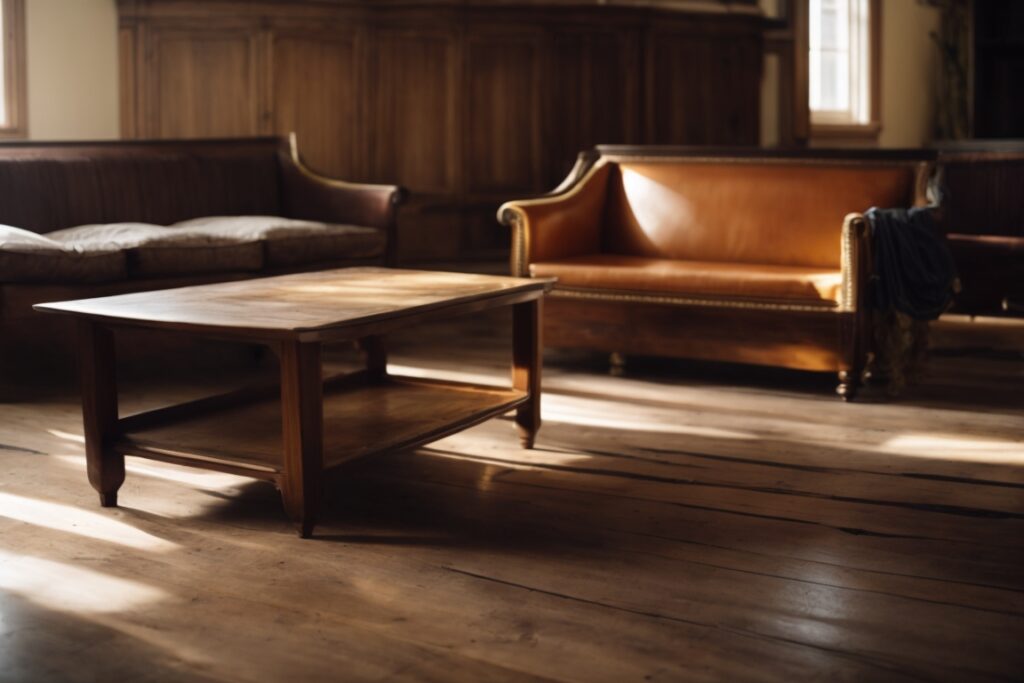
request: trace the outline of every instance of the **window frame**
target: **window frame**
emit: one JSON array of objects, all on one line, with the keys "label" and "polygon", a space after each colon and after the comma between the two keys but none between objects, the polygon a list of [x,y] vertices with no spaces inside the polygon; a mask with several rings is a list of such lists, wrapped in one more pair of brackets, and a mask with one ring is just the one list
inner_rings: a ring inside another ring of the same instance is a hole
[{"label": "window frame", "polygon": [[0,9],[3,21],[3,52],[0,67],[4,69],[4,90],[0,95],[4,98],[7,120],[0,122],[0,139],[15,139],[27,137],[27,106],[25,40],[25,17],[24,0],[0,0]]},{"label": "window frame", "polygon": [[[829,139],[876,140],[881,130],[881,37],[882,28],[881,13],[882,9],[881,0],[865,0],[868,12],[866,70],[868,81],[866,88],[868,100],[866,121],[837,121],[835,115],[828,112],[822,112],[817,115],[810,107],[809,87],[807,104],[809,113],[810,135],[811,139]],[[808,17],[804,47],[802,56],[808,67],[805,71],[809,80],[809,17]],[[809,2],[805,0],[804,4],[809,6]]]}]

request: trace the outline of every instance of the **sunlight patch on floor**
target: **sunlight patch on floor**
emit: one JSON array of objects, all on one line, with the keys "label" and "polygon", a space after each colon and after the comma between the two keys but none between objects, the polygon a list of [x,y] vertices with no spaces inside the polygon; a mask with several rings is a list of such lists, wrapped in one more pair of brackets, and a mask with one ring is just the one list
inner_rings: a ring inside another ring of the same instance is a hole
[{"label": "sunlight patch on floor", "polygon": [[205,490],[227,490],[255,481],[251,478],[223,473],[209,472],[191,468],[168,466],[142,461],[128,457],[126,461],[126,471],[130,474],[135,474],[188,485]]},{"label": "sunlight patch on floor", "polygon": [[995,464],[1017,464],[1024,465],[1024,442],[1018,441],[999,440],[932,433],[909,433],[893,437],[882,444],[883,450],[905,456],[972,462],[983,462]]},{"label": "sunlight patch on floor", "polygon": [[[125,468],[127,473],[139,475],[188,485],[200,490],[226,490],[250,483],[253,479],[241,476],[150,462],[127,456]],[[58,460],[74,466],[79,469],[85,470],[86,462],[83,456],[67,455],[53,456]]]},{"label": "sunlight patch on floor", "polygon": [[[157,481],[169,482],[173,489],[162,489],[155,496],[151,488],[149,494],[128,496],[122,495],[119,504],[122,509],[138,507],[148,515],[171,519],[193,517],[211,509],[223,506],[225,499],[236,495],[240,488],[255,481],[250,478],[143,460],[129,456],[126,460],[126,472],[130,478],[137,475]],[[85,474],[86,459],[80,455],[59,455],[52,458],[82,472],[81,487],[89,488]],[[195,492],[206,494],[197,500]]]},{"label": "sunlight patch on floor", "polygon": [[8,493],[0,492],[0,517],[70,534],[81,536],[149,552],[166,552],[177,549],[178,545],[147,533],[132,526],[103,514],[88,511],[68,505]]},{"label": "sunlight patch on floor", "polygon": [[571,466],[593,460],[591,455],[572,452],[551,450],[541,446],[535,449],[524,449],[520,447],[516,432],[509,424],[499,424],[488,430],[487,425],[450,436],[420,448],[418,451],[447,458],[485,462],[492,460],[503,460],[501,467],[487,467],[481,476],[487,479],[487,486],[481,486],[481,491],[490,488],[490,478],[506,469],[530,469],[537,465]]},{"label": "sunlight patch on floor", "polygon": [[477,384],[488,386],[510,386],[510,379],[492,374],[483,373],[419,367],[388,363],[388,374],[412,377],[453,381]]},{"label": "sunlight patch on floor", "polygon": [[[542,415],[545,423],[562,423],[611,430],[652,432],[669,435],[683,435],[742,440],[756,439],[760,436],[752,432],[702,426],[695,424],[685,424],[678,411],[663,411],[646,408],[635,410],[619,402],[572,398],[556,394],[544,394],[542,401]],[[690,415],[691,422],[700,415]]]},{"label": "sunlight patch on floor", "polygon": [[77,613],[105,613],[125,611],[165,599],[167,595],[164,591],[138,582],[115,577],[68,564],[0,550],[0,589],[16,594],[44,608]]},{"label": "sunlight patch on floor", "polygon": [[84,444],[85,442],[84,435],[65,432],[60,430],[52,429],[47,429],[46,431],[53,436],[64,440]]}]

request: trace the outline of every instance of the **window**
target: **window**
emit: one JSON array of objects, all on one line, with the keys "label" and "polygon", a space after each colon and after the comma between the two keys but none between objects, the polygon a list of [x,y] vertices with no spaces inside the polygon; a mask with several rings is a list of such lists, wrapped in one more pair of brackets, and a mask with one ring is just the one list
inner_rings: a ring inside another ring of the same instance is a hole
[{"label": "window", "polygon": [[26,130],[25,65],[24,38],[24,0],[0,0],[0,138],[24,137]]},{"label": "window", "polygon": [[879,4],[877,0],[809,0],[808,29],[808,86],[812,134],[876,134],[879,128],[878,77]]}]

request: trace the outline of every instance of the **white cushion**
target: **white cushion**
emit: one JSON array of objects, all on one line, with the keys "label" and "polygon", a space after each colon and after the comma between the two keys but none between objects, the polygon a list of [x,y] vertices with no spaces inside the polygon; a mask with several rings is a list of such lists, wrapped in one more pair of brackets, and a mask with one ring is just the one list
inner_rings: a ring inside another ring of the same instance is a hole
[{"label": "white cushion", "polygon": [[19,251],[24,252],[54,250],[61,250],[62,246],[53,240],[33,232],[7,225],[0,225],[0,249],[7,251]]},{"label": "white cushion", "polygon": [[95,282],[121,279],[125,277],[126,270],[124,254],[119,249],[105,246],[78,247],[64,244],[57,240],[12,226],[0,225],[0,282]]},{"label": "white cushion", "polygon": [[98,224],[83,225],[55,231],[46,235],[52,240],[72,248],[85,249],[102,247],[121,249],[135,248],[151,240],[159,240],[166,232],[166,227],[149,224],[148,223],[128,223]]},{"label": "white cushion", "polygon": [[258,239],[252,239],[143,223],[115,223],[84,225],[48,233],[48,237],[67,246],[80,249],[114,248],[126,251],[129,274],[134,276],[149,277],[202,273],[259,270],[263,264],[263,248]]},{"label": "white cushion", "polygon": [[386,242],[386,235],[378,229],[360,226],[335,224],[270,216],[214,216],[193,219],[177,223],[173,227],[190,231],[200,231],[205,234],[263,241],[267,265],[271,267],[285,267],[312,263],[373,258],[383,254]]},{"label": "white cushion", "polygon": [[260,270],[265,265],[281,268],[301,265],[375,258],[383,254],[386,238],[382,231],[368,227],[332,224],[270,216],[216,216],[187,220],[169,227],[135,222],[81,225],[41,235],[9,226],[0,226],[0,282],[92,282],[122,279],[128,276],[153,277],[198,273]]}]

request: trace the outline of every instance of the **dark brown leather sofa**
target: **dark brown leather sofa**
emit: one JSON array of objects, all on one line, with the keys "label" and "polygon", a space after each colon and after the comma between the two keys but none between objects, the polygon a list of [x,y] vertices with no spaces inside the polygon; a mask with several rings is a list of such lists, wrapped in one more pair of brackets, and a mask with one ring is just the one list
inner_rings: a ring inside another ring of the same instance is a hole
[{"label": "dark brown leather sofa", "polygon": [[[396,186],[356,184],[323,177],[302,164],[293,136],[218,140],[33,143],[0,143],[0,230],[22,236],[22,244],[0,255],[0,344],[27,343],[39,349],[63,334],[55,321],[30,310],[34,303],[269,275],[284,272],[363,264],[393,264],[396,251],[395,217],[404,192]],[[72,232],[51,262],[40,261],[47,253],[21,251],[26,240],[51,241]],[[256,227],[231,223],[238,216],[260,218]]]},{"label": "dark brown leather sofa", "polygon": [[839,394],[849,400],[858,389],[869,351],[869,323],[865,298],[870,259],[864,213],[868,208],[922,205],[933,154],[926,151],[812,151],[805,153],[777,153],[768,151],[604,146],[584,155],[565,182],[549,197],[505,203],[498,218],[513,230],[512,270],[515,275],[559,278],[546,306],[544,335],[549,346],[760,364],[840,373]]}]

